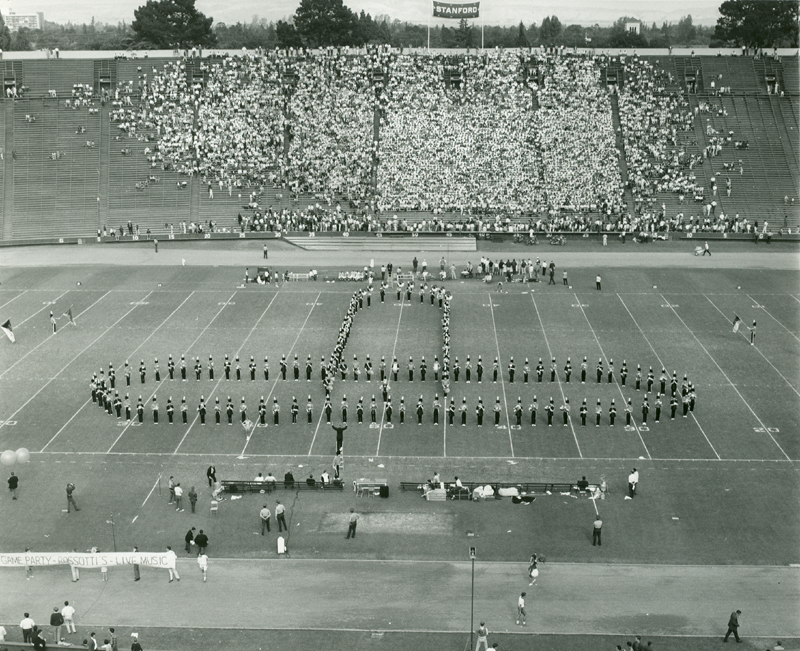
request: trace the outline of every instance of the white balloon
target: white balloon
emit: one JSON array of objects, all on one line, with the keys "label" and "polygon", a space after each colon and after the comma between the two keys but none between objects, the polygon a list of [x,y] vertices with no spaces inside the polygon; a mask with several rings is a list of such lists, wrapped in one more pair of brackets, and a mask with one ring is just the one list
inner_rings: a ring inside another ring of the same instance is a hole
[{"label": "white balloon", "polygon": [[12,450],[6,450],[0,454],[0,462],[3,465],[9,466],[13,465],[16,461],[16,453]]},{"label": "white balloon", "polygon": [[19,448],[16,452],[16,461],[22,464],[30,462],[30,453],[28,449],[24,448]]}]

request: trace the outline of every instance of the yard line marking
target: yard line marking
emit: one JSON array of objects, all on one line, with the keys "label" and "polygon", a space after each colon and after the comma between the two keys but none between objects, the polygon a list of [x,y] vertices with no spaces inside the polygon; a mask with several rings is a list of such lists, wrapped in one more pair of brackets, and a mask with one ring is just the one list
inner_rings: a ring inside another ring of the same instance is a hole
[{"label": "yard line marking", "polygon": [[140,508],[144,507],[154,491],[159,484],[162,475],[160,474],[159,474],[153,486],[145,499],[142,504]]},{"label": "yard line marking", "polygon": [[312,439],[307,456],[310,458],[313,447],[316,438],[320,427],[322,419],[324,415],[324,402],[323,407],[320,411],[320,415]]},{"label": "yard line marking", "polygon": [[[223,305],[195,339],[189,347],[184,351],[183,355],[185,355],[206,331],[225,307],[225,305]],[[113,448],[131,426],[134,421],[132,420],[126,424],[122,431],[112,444],[106,453],[110,453]],[[168,374],[165,374],[165,377],[159,383],[155,390],[149,396],[147,402],[149,402],[166,380]],[[227,299],[226,303],[232,299],[235,296],[236,292],[234,292],[229,299]]]},{"label": "yard line marking", "polygon": [[[147,341],[177,312],[194,293],[193,291],[174,311],[156,328],[142,342],[128,357],[129,358],[143,346],[146,341]],[[43,452],[50,443],[52,443],[89,402],[89,398],[86,401],[60,429],[56,433],[40,451]]]},{"label": "yard line marking", "polygon": [[[772,363],[756,345],[754,348],[775,371],[786,383],[793,392],[800,397],[800,393],[789,381]],[[727,318],[727,317],[707,296],[705,297],[713,307]],[[748,340],[748,336],[740,331],[739,334]]]},{"label": "yard line marking", "polygon": [[[9,416],[2,420],[11,420],[26,406],[37,396],[55,379],[65,370],[78,358],[121,321],[137,307],[134,306],[115,322],[99,335],[94,340],[78,353],[62,368],[51,378],[44,383],[33,395],[14,412]],[[153,292],[151,291],[145,298]]]},{"label": "yard line marking", "polygon": [[[53,301],[46,304],[41,308],[35,312],[30,316],[17,324],[16,327],[18,328],[38,314],[43,311],[50,309],[52,305],[64,296],[69,293],[69,290],[64,292]],[[110,292],[106,292],[107,295]]]},{"label": "yard line marking", "polygon": [[[536,312],[548,351],[549,357],[553,358],[552,352],[537,305],[532,293],[530,297]],[[579,443],[572,418],[570,414],[569,422],[580,458],[583,458],[582,452]],[[567,401],[559,375],[557,371],[556,375],[559,387],[562,397],[562,402]]]},{"label": "yard line marking", "polygon": [[[395,339],[394,342],[392,354],[393,361],[396,355],[396,349],[399,337],[399,333],[401,322],[403,307],[404,307],[405,297],[401,291],[401,300],[397,326]],[[379,456],[379,453],[382,435],[382,431],[384,427],[385,411],[385,405],[381,416],[381,420],[375,456]]]},{"label": "yard line marking", "polygon": [[[621,296],[617,294],[620,301],[625,308],[632,320],[655,355],[663,369],[666,369],[666,367],[647,336],[645,334],[632,314],[628,307],[624,302]],[[694,412],[690,412],[694,421],[697,425],[707,442],[718,459],[722,459],[721,458],[701,427],[694,414]]]},{"label": "yard line marking", "polygon": [[[502,366],[498,370],[500,376],[507,424],[511,455],[512,459],[515,456],[514,453],[513,441],[507,402],[504,378]],[[494,333],[496,345],[496,349],[499,363],[500,357],[499,341],[498,339],[495,321],[492,298],[491,294],[488,294],[490,311],[492,319]]]},{"label": "yard line marking", "polygon": [[[574,295],[577,303],[591,331],[600,350],[602,356],[605,361],[607,368],[608,366],[608,359],[590,322],[589,321],[584,309],[576,293]],[[631,421],[638,435],[648,457],[648,459],[653,459],[644,441],[636,421],[635,417],[632,416]],[[627,402],[620,386],[615,380],[616,385],[622,398],[622,402],[623,406],[627,406]]]},{"label": "yard line marking", "polygon": [[0,306],[0,308],[6,307],[8,305],[15,300],[29,291],[27,289],[16,295],[16,296]]},{"label": "yard line marking", "polygon": [[[709,358],[714,363],[730,385],[739,396],[742,401],[767,434],[773,441],[783,454],[787,460],[792,460],[769,431],[769,430],[763,422],[757,415],[724,371],[694,333],[680,316],[674,308],[671,308],[675,315],[694,338]],[[666,301],[663,295],[661,295],[662,300]],[[728,318],[723,314],[727,322]]]},{"label": "yard line marking", "polygon": [[[313,311],[317,304],[322,292],[320,291],[315,298],[307,315],[302,325],[298,331],[297,335],[287,355],[287,357],[291,355]],[[237,353],[239,352],[251,335],[273,302],[271,301],[256,323],[245,338]],[[269,393],[265,399],[265,403],[268,404],[269,399],[272,395],[277,384],[279,375],[277,374]],[[246,438],[245,444],[239,457],[243,457],[246,449],[249,444],[252,434],[251,436]],[[218,381],[217,386],[220,385]],[[216,390],[216,385],[214,390]]]},{"label": "yard line marking", "polygon": [[[660,462],[703,463],[711,463],[716,464],[729,462],[736,463],[761,464],[783,463],[796,464],[796,460],[773,458],[724,458],[719,461],[713,458],[659,458],[654,461]],[[641,457],[585,457],[581,459],[577,457],[550,457],[516,456],[516,460],[545,461],[561,460],[570,461],[576,460],[605,462],[612,461],[641,461]],[[203,457],[208,458],[209,453],[205,452],[189,453],[181,452],[176,455],[172,452],[139,452],[111,452],[110,456],[129,457],[139,457],[130,461],[135,463],[146,457],[180,456],[191,457]],[[430,462],[441,458],[430,456],[393,455],[384,455],[382,459],[397,460],[410,460]],[[41,454],[50,455],[76,456],[93,455],[106,455],[107,453],[100,451],[63,452],[55,451],[47,451]],[[297,454],[253,453],[247,458],[278,458],[291,460],[299,458]],[[507,460],[508,456],[483,455],[482,458],[500,461]],[[216,457],[229,457],[236,460],[239,455],[235,452],[215,454]],[[351,455],[351,459],[374,459],[374,453],[363,455]],[[328,454],[305,455],[314,459],[330,459]],[[470,459],[474,461],[475,456],[450,456],[449,460]]]},{"label": "yard line marking", "polygon": [[747,295],[753,302],[755,304],[759,305],[762,310],[771,318],[782,327],[793,337],[800,342],[800,338],[796,335],[786,326],[782,323],[770,313],[766,309],[766,308],[748,294]]},{"label": "yard line marking", "polygon": [[40,453],[44,452],[46,449],[59,435],[75,418],[90,401],[90,399],[86,399],[86,400],[78,409],[68,420],[53,436],[42,448],[39,452]]},{"label": "yard line marking", "polygon": [[[19,359],[6,369],[0,375],[0,379],[9,371],[22,361],[29,355],[57,334],[57,332],[52,333],[38,344],[27,352]],[[107,292],[87,308],[80,313],[75,318],[79,317],[84,314],[106,296],[111,292]],[[37,314],[49,306],[46,306],[34,314]],[[18,327],[23,324],[18,324]],[[25,321],[30,320],[31,317]]]}]

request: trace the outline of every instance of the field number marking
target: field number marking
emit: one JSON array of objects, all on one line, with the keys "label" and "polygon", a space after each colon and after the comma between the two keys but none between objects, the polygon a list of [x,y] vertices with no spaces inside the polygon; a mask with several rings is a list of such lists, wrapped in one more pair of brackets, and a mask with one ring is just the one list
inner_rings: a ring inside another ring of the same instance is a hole
[{"label": "field number marking", "polygon": [[768,427],[769,428],[759,427],[755,427],[752,429],[756,432],[761,433],[779,433],[780,430],[778,428],[774,428]]},{"label": "field number marking", "polygon": [[235,305],[235,302],[231,301],[227,301],[229,302],[218,302],[218,305],[222,305],[224,306],[231,305]]},{"label": "field number marking", "polygon": [[13,426],[17,424],[17,421],[14,421],[11,420],[7,421],[0,421],[0,427],[9,426]]}]

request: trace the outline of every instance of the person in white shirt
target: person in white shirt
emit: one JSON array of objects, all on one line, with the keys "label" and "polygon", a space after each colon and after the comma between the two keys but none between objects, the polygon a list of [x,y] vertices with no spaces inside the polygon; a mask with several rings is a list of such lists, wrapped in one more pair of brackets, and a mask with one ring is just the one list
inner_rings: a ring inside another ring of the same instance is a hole
[{"label": "person in white shirt", "polygon": [[22,631],[23,637],[23,642],[28,643],[32,642],[32,634],[33,628],[35,624],[34,620],[30,617],[29,613],[25,612],[23,618],[20,623],[20,627]]},{"label": "person in white shirt", "polygon": [[522,592],[518,599],[518,612],[517,617],[516,624],[521,625],[526,625],[526,619],[525,600],[526,592]]},{"label": "person in white shirt", "polygon": [[186,510],[182,508],[182,502],[183,490],[180,485],[180,483],[176,483],[174,487],[174,495],[176,507],[176,511],[183,511]]},{"label": "person in white shirt", "polygon": [[270,483],[274,485],[275,484],[277,480],[276,479],[272,474],[273,473],[268,473],[267,477],[264,480],[265,482]]},{"label": "person in white shirt", "polygon": [[167,546],[167,550],[166,553],[168,557],[168,564],[172,567],[168,567],[169,577],[169,582],[173,582],[174,578],[180,581],[180,577],[178,573],[176,563],[177,557],[171,546]]},{"label": "person in white shirt", "polygon": [[330,477],[326,469],[325,471],[323,471],[320,477],[320,479],[323,484],[324,485],[329,483],[330,481]]},{"label": "person in white shirt", "polygon": [[636,494],[636,490],[639,479],[639,474],[636,468],[633,468],[628,478],[629,494],[632,499]]},{"label": "person in white shirt", "polygon": [[254,479],[255,482],[262,483],[266,481],[266,480],[262,474],[262,473],[259,472],[257,476]]},{"label": "person in white shirt", "polygon": [[203,581],[206,582],[207,578],[208,561],[208,557],[205,553],[201,553],[198,557],[198,564],[200,568],[203,577]]},{"label": "person in white shirt", "polygon": [[7,631],[1,624],[0,626],[0,642],[4,642],[5,640],[5,636],[7,635]]},{"label": "person in white shirt", "polygon": [[74,617],[75,609],[70,605],[68,601],[64,601],[64,606],[61,610],[61,614],[64,619],[64,624],[66,628],[67,633],[76,633],[76,628],[73,617]]}]

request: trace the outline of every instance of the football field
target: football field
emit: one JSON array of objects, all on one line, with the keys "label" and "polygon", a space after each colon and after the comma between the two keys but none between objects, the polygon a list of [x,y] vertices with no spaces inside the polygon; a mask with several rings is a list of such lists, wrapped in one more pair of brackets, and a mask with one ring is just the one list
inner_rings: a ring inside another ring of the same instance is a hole
[{"label": "football field", "polygon": [[[94,265],[64,263],[58,250],[17,252],[0,267],[0,321],[12,323],[17,342],[0,344],[0,450],[30,449],[31,463],[3,468],[20,476],[19,501],[0,501],[0,549],[46,551],[181,548],[188,527],[204,528],[211,540],[209,555],[226,579],[197,587],[193,557],[180,553],[186,591],[204,589],[215,614],[205,620],[177,609],[172,623],[213,632],[235,625],[246,629],[469,633],[467,547],[477,546],[482,607],[492,631],[573,636],[590,635],[715,636],[734,608],[762,613],[763,624],[748,623],[753,635],[797,636],[798,592],[798,461],[800,457],[800,290],[796,251],[722,252],[701,260],[676,241],[670,260],[640,251],[599,253],[568,247],[532,251],[556,262],[556,285],[449,280],[442,283],[452,294],[450,324],[451,366],[457,358],[461,370],[446,399],[432,368],[442,357],[442,311],[428,292],[373,294],[356,314],[343,357],[349,369],[333,383],[331,422],[341,423],[344,397],[348,406],[342,492],[284,491],[223,501],[212,515],[205,468],[215,464],[219,479],[252,480],[258,472],[301,480],[331,470],[336,435],[326,420],[319,360],[329,358],[350,299],[365,283],[333,282],[340,270],[361,268],[370,261],[285,248],[269,253],[277,269],[320,269],[320,281],[243,286],[243,268],[259,266],[260,247],[167,252],[157,263],[137,249],[98,252]],[[102,601],[92,585],[70,585],[67,568],[43,568],[29,584],[14,569],[0,572],[16,589],[0,603],[1,623],[11,630],[24,608],[35,609],[42,622],[52,607],[45,580],[80,593],[79,624],[169,627],[159,576],[142,575],[149,604],[113,619],[133,584],[114,570]],[[444,481],[565,482],[607,480],[610,491],[604,499],[542,494],[529,507],[503,500],[426,502],[417,491],[400,492],[400,481],[422,483],[438,471]],[[514,606],[532,550],[548,558],[535,598],[547,602],[538,626],[515,628]],[[289,588],[281,617],[258,619],[235,591],[260,577],[279,594],[283,559]],[[116,388],[134,407],[131,421],[101,410],[90,395],[89,378],[111,364],[116,371]],[[276,555],[275,531],[259,536],[258,510],[280,498],[287,506],[289,559]],[[630,580],[651,586],[658,599],[630,592],[607,613],[582,596],[569,606],[571,589],[623,591]],[[693,411],[670,418],[670,380],[691,381],[698,395]],[[169,476],[200,493],[196,514],[168,505]],[[351,482],[360,479],[388,481],[389,499],[356,498]],[[255,423],[262,397],[268,408],[265,423],[247,436],[240,422],[240,405]],[[386,361],[393,412],[389,423],[379,381],[381,358]],[[440,585],[459,594],[456,615],[437,606]],[[361,513],[358,542],[343,539],[351,506]],[[641,476],[638,496],[625,500],[627,474],[636,466]],[[598,512],[604,521],[602,549],[591,546],[591,525]],[[65,483],[74,482],[80,513],[66,513]],[[654,412],[663,368],[668,378],[659,423]],[[641,412],[650,368],[654,375],[646,421]],[[303,586],[321,597],[314,607],[301,607]],[[775,584],[782,608],[770,608],[769,585]],[[463,636],[444,639],[439,647],[463,648]],[[533,252],[525,250],[483,253],[495,259]],[[453,254],[460,267],[481,253]],[[381,585],[381,574],[395,583],[396,616],[389,585]],[[166,420],[167,399],[176,405],[174,424]],[[145,421],[139,424],[134,406],[141,395]],[[456,411],[452,425],[444,409],[451,396]],[[348,583],[340,603],[330,585]],[[613,427],[607,414],[613,399],[619,413]],[[210,406],[203,425],[198,409],[201,398]],[[486,408],[482,427],[476,422],[479,400]],[[219,398],[222,422],[216,425],[213,404]],[[289,411],[294,398],[300,406],[296,424]],[[368,355],[374,369],[370,382],[363,368]],[[545,408],[552,399],[555,412],[549,427]],[[558,590],[544,579],[551,573],[560,577]],[[754,347],[746,328],[758,321]],[[625,406],[630,398],[633,419],[626,427]],[[153,398],[159,404],[159,423],[152,422]],[[589,413],[583,426],[579,409],[585,399]],[[186,358],[186,381],[180,380],[180,357]],[[181,422],[180,404],[185,397],[188,423]],[[170,355],[177,364],[174,380],[167,370]],[[234,408],[231,426],[224,409],[229,399]],[[273,404],[281,406],[279,424],[273,424]],[[428,368],[424,382],[419,375],[423,356]],[[390,374],[395,356],[399,367],[397,381]],[[363,423],[358,423],[357,404],[363,399]],[[443,406],[434,424],[434,402]],[[49,313],[60,319],[53,333]],[[743,322],[733,333],[734,314]]]}]

